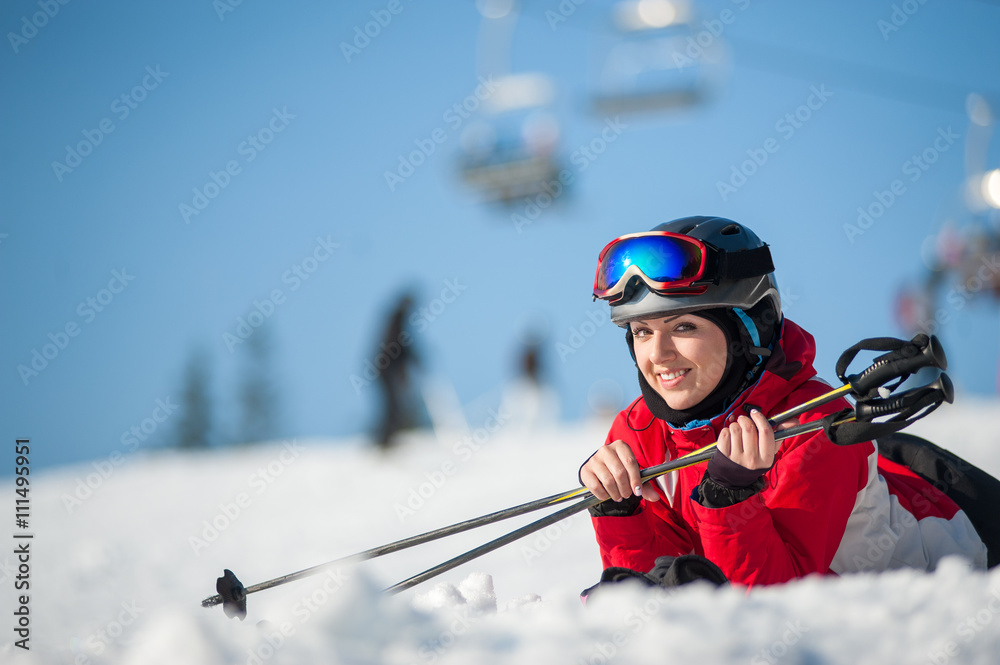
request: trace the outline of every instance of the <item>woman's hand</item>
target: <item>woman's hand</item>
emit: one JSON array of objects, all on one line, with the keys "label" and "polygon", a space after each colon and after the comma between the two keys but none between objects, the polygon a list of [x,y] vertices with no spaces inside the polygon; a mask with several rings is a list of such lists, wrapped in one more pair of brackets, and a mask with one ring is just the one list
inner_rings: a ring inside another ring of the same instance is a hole
[{"label": "woman's hand", "polygon": [[773,431],[766,417],[758,410],[754,409],[749,418],[743,414],[734,422],[720,432],[717,446],[719,451],[733,462],[749,470],[767,470],[773,465],[777,448]]},{"label": "woman's hand", "polygon": [[580,471],[580,478],[584,485],[599,499],[617,501],[634,496],[640,496],[648,501],[658,501],[660,497],[652,487],[642,484],[639,465],[629,446],[623,440],[617,440],[612,443],[601,447],[583,466]]}]

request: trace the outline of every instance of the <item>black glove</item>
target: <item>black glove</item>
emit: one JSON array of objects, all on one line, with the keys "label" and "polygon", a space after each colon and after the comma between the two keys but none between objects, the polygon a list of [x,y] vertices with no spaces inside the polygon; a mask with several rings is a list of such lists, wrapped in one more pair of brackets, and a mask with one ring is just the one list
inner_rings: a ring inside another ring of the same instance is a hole
[{"label": "black glove", "polygon": [[637,513],[640,507],[641,501],[641,497],[633,495],[616,502],[608,500],[587,509],[593,517],[620,517],[631,516]]},{"label": "black glove", "polygon": [[658,585],[667,588],[671,588],[701,580],[708,581],[717,587],[729,585],[728,580],[720,568],[707,558],[693,554],[676,557],[663,556],[656,558],[654,566],[647,575],[650,579],[656,580]]},{"label": "black glove", "polygon": [[756,494],[766,486],[763,476],[769,469],[748,469],[732,461],[717,449],[708,464],[705,474],[693,497],[703,506],[709,508],[721,508],[731,506],[747,499]]},{"label": "black glove", "polygon": [[707,581],[717,587],[728,585],[728,580],[720,568],[706,558],[693,554],[676,557],[662,556],[657,558],[653,568],[646,574],[627,568],[621,567],[611,567],[604,570],[600,582],[582,592],[581,596],[586,598],[600,587],[614,584],[627,580],[634,579],[649,587],[673,588],[701,580]]}]

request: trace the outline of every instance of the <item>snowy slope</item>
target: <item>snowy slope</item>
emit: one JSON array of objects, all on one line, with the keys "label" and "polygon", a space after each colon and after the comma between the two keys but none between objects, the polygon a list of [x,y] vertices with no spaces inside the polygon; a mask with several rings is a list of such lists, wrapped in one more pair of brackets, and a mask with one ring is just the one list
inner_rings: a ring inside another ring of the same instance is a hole
[{"label": "snowy slope", "polygon": [[[606,422],[543,431],[516,431],[514,425],[473,438],[415,436],[391,458],[380,458],[358,441],[304,441],[268,444],[199,455],[125,455],[124,460],[49,471],[33,476],[32,652],[15,649],[9,623],[14,561],[7,546],[0,555],[4,622],[0,634],[0,659],[5,663],[385,663],[775,663],[997,663],[1000,644],[1000,573],[972,573],[956,562],[930,575],[907,572],[846,578],[813,578],[751,593],[690,587],[669,596],[651,596],[626,587],[581,605],[576,594],[596,581],[601,568],[587,517],[579,516],[392,598],[378,590],[533,519],[530,515],[249,597],[247,621],[227,620],[220,608],[202,609],[199,600],[214,593],[215,578],[228,566],[248,585],[363,549],[573,487],[578,465],[605,438]],[[994,401],[963,400],[911,428],[1000,476],[1000,435],[992,425],[1000,406]],[[13,497],[11,482],[4,482],[0,494]]]}]

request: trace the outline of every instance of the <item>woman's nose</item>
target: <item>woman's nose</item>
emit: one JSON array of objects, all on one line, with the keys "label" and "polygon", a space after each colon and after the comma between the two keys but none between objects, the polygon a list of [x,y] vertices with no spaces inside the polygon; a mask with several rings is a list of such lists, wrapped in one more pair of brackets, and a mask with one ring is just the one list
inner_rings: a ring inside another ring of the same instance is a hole
[{"label": "woman's nose", "polygon": [[661,334],[658,331],[654,336],[650,357],[653,364],[664,364],[676,360],[677,354],[675,349],[669,336]]}]

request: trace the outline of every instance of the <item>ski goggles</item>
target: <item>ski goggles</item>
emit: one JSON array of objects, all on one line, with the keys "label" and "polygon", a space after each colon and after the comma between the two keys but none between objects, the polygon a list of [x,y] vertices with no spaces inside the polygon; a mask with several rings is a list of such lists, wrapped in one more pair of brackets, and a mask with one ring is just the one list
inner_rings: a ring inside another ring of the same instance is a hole
[{"label": "ski goggles", "polygon": [[733,252],[727,252],[689,236],[663,231],[652,231],[621,236],[604,247],[599,256],[593,294],[595,299],[607,300],[614,303],[626,297],[630,287],[638,278],[656,293],[676,295],[698,295],[704,293],[710,285],[717,284],[724,279],[737,279],[768,274],[774,270],[768,246]]}]

